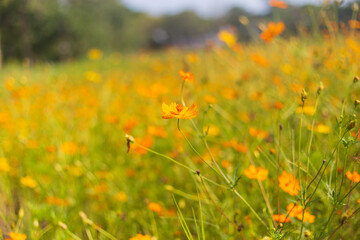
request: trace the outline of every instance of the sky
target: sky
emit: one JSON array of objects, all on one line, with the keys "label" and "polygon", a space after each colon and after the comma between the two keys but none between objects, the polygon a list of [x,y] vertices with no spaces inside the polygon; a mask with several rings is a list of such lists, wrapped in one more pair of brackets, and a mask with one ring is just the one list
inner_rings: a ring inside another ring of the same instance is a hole
[{"label": "sky", "polygon": [[[139,11],[145,12],[151,15],[158,16],[164,14],[175,14],[181,12],[185,10],[192,10],[196,12],[200,15],[209,17],[212,16],[220,16],[232,7],[236,6],[241,7],[250,12],[256,14],[266,13],[269,9],[268,0],[121,0],[125,5],[134,10]],[[307,4],[305,3],[319,4],[323,3],[324,0],[283,0],[290,4],[296,5]],[[351,0],[345,0],[345,2],[349,2]]]}]

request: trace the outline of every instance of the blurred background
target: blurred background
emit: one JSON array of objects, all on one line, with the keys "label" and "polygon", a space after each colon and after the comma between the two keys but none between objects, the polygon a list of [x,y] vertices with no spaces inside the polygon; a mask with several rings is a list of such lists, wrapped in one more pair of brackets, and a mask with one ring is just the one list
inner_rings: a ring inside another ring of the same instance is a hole
[{"label": "blurred background", "polygon": [[331,1],[309,0],[287,0],[288,6],[286,12],[279,8],[271,8],[267,0],[162,0],[45,0],[0,0],[0,58],[3,62],[27,59],[31,61],[59,61],[83,56],[89,48],[98,48],[105,52],[123,52],[139,50],[150,50],[173,46],[188,48],[197,48],[205,46],[208,42],[217,43],[217,33],[223,29],[231,29],[236,32],[239,40],[243,42],[252,41],[260,33],[259,26],[270,21],[282,20],[286,26],[285,37],[302,34],[301,29],[306,29],[310,31],[324,7],[337,9],[332,11],[339,22],[347,22],[352,16],[351,1],[336,1],[337,4],[329,4]]}]

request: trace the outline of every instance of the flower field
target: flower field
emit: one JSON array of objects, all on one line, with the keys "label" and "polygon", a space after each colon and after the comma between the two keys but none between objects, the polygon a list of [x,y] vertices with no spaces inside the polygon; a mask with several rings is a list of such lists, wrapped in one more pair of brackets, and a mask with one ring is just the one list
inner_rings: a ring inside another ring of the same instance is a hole
[{"label": "flower field", "polygon": [[320,36],[280,37],[287,23],[278,22],[264,26],[258,40],[248,44],[240,44],[230,31],[219,32],[219,38],[225,45],[210,45],[201,50],[188,50],[172,48],[158,52],[144,52],[129,54],[105,53],[97,49],[90,49],[86,58],[58,64],[8,64],[2,71],[0,97],[0,227],[4,239],[90,239],[329,239],[353,239],[360,235],[358,214],[360,205],[359,170],[358,118],[360,99],[359,67],[360,57],[360,40],[353,22],[334,32],[326,31]]}]

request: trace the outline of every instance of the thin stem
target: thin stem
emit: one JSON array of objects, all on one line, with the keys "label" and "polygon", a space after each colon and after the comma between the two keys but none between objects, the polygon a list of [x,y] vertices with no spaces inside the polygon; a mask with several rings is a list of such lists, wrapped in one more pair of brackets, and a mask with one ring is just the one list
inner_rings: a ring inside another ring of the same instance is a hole
[{"label": "thin stem", "polygon": [[165,155],[155,151],[151,149],[146,147],[139,144],[135,141],[134,144],[135,144],[141,148],[150,152],[157,155],[167,159],[180,166],[187,169],[188,170],[193,173],[196,173],[196,171],[185,165],[177,161],[176,160]]},{"label": "thin stem", "polygon": [[328,240],[331,239],[336,232],[350,219],[360,212],[360,208],[358,208],[358,210],[357,208],[351,216],[349,216],[349,217],[346,221],[342,222],[331,234],[328,238]]},{"label": "thin stem", "polygon": [[[186,169],[195,174],[197,173],[197,171],[192,169],[189,167],[177,161],[176,160],[165,155],[155,151],[151,149],[146,147],[139,144],[136,141],[133,143],[140,147],[152,153],[167,159],[180,166]],[[226,189],[228,189],[228,187],[224,185],[222,185],[208,178],[204,177],[203,177],[205,180],[219,187]]]},{"label": "thin stem", "polygon": [[[305,179],[307,185],[308,180],[309,168],[310,158],[310,154],[312,143],[314,132],[315,118],[317,110],[319,99],[319,95],[317,95],[315,106],[315,111],[313,117],[311,131],[311,133],[308,147],[307,156],[307,164],[306,181]],[[305,190],[306,192],[306,187]],[[306,194],[305,195],[306,197]]]},{"label": "thin stem", "polygon": [[[301,178],[301,170],[300,172],[301,164],[301,145],[302,135],[302,131],[303,115],[305,102],[303,100],[302,104],[301,117],[300,121],[299,134],[298,155],[298,178],[300,182],[301,191],[303,190],[303,186]],[[299,237],[300,240],[302,235],[304,224],[304,210],[303,212],[303,216],[301,222],[301,227]],[[302,193],[301,196],[303,196]],[[302,200],[303,202],[303,199]]]},{"label": "thin stem", "polygon": [[206,187],[206,186],[203,181],[201,176],[199,175],[201,183],[206,193],[213,204],[220,213],[224,216],[227,221],[231,224],[239,231],[239,226],[237,225],[226,216],[226,215],[215,202],[211,197]]},{"label": "thin stem", "polygon": [[280,186],[279,182],[280,170],[280,159],[281,143],[281,137],[282,127],[280,124],[279,131],[279,140],[278,144],[277,161],[277,178],[278,182],[277,187],[277,213],[280,214]]},{"label": "thin stem", "polygon": [[246,205],[253,213],[260,222],[266,227],[268,226],[265,223],[256,212],[246,200],[245,200],[243,196],[234,189],[231,190],[246,204]]},{"label": "thin stem", "polygon": [[224,177],[214,168],[206,161],[205,161],[201,155],[195,148],[187,138],[183,132],[180,128],[180,119],[178,119],[178,129],[181,133],[188,144],[191,148],[205,164],[209,167],[217,174],[222,177]]},{"label": "thin stem", "polygon": [[[273,218],[273,214],[274,216],[272,209],[265,192],[262,182],[259,180],[257,180],[260,187],[261,192],[267,207],[269,212],[271,216],[271,218],[275,227],[276,228],[277,228],[277,224],[275,220]],[[255,166],[255,164],[253,160],[249,151],[247,151],[247,154],[251,163],[251,164]],[[249,148],[246,145],[247,149]]]}]

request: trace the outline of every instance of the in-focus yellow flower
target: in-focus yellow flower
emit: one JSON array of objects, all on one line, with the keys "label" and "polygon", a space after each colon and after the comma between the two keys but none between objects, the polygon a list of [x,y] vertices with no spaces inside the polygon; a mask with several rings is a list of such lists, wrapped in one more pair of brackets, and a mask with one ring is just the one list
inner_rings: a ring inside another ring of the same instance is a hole
[{"label": "in-focus yellow flower", "polygon": [[189,119],[193,118],[197,116],[198,112],[196,109],[196,104],[193,104],[190,108],[186,107],[181,104],[177,104],[173,102],[169,105],[168,105],[164,103],[162,105],[162,118],[167,119],[175,118],[182,119]]},{"label": "in-focus yellow flower", "polygon": [[27,176],[25,177],[21,177],[20,179],[20,183],[25,186],[30,188],[34,188],[38,185],[36,181],[37,180],[34,180],[31,176]]},{"label": "in-focus yellow flower", "polygon": [[179,73],[179,74],[184,81],[186,82],[193,83],[195,82],[195,78],[193,74],[193,73],[182,71],[184,70],[180,70]]}]

